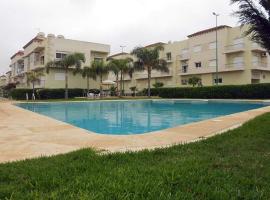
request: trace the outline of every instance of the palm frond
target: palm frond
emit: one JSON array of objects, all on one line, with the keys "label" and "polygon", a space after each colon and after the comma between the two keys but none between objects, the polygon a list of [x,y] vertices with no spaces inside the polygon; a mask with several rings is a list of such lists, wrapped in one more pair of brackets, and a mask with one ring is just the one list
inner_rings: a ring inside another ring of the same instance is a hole
[{"label": "palm frond", "polygon": [[270,0],[260,0],[256,2],[251,0],[231,0],[232,5],[233,4],[238,4],[239,6],[239,10],[235,12],[234,13],[235,16],[239,17],[239,21],[242,26],[246,25],[247,23],[249,26],[247,31],[245,31],[245,36],[250,36],[250,39],[255,42],[259,44],[269,52],[270,52]]}]

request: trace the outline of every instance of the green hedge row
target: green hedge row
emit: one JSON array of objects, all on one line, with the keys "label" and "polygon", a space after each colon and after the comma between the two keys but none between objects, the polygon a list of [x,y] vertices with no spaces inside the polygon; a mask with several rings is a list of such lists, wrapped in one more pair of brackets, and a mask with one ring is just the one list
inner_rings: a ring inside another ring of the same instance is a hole
[{"label": "green hedge row", "polygon": [[[40,100],[47,99],[64,99],[65,89],[36,89],[35,92],[36,99],[42,99]],[[29,99],[31,99],[32,93],[32,89],[14,89],[10,92],[10,96],[14,99],[19,100],[25,100],[26,98],[26,93],[28,93]],[[81,97],[86,96],[86,90],[84,89],[69,89],[68,92],[69,98]],[[91,89],[90,92],[93,93],[98,94],[100,90],[96,89]]]},{"label": "green hedge row", "polygon": [[241,85],[219,86],[206,87],[186,88],[165,88],[151,89],[151,95],[154,96],[159,96],[163,98],[187,98],[210,99],[270,99],[270,84],[253,84],[251,85]]}]

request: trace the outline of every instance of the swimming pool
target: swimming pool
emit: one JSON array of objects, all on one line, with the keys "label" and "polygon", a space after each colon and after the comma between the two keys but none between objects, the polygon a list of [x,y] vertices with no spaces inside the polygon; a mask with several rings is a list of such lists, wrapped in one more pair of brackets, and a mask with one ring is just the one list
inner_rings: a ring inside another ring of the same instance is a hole
[{"label": "swimming pool", "polygon": [[263,107],[268,105],[262,103],[246,102],[232,102],[210,101],[199,101],[193,100],[189,101],[177,100],[139,100],[135,101],[104,101],[82,102],[70,102],[48,103],[20,103],[16,105],[22,108],[62,121],[87,130],[100,134],[123,135],[141,134],[149,132],[161,130],[208,119]]}]

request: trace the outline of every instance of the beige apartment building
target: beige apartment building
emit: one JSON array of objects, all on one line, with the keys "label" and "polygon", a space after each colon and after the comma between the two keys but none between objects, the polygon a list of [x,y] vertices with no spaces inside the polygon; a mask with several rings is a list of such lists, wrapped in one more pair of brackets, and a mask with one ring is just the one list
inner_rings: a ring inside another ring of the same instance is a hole
[{"label": "beige apartment building", "polygon": [[[188,87],[188,79],[194,76],[198,77],[201,79],[203,86],[211,86],[216,84],[217,81],[219,85],[234,85],[245,84],[266,83],[270,83],[270,63],[269,56],[266,50],[261,48],[258,44],[252,42],[248,37],[244,37],[244,32],[247,27],[240,28],[240,27],[219,26],[217,29],[213,28],[197,32],[188,36],[187,40],[164,43],[158,43],[145,47],[150,48],[160,44],[164,46],[164,51],[160,52],[160,57],[166,60],[170,71],[167,73],[155,71],[152,72],[152,76],[151,85],[156,82],[160,82],[164,83],[165,87]],[[143,72],[136,72],[131,80],[128,76],[125,79],[126,89],[136,85],[139,90],[147,87],[147,71]],[[218,80],[216,80],[216,29],[218,33]],[[118,54],[110,57],[117,59],[117,58],[132,57],[130,54]]]},{"label": "beige apartment building", "polygon": [[[64,88],[65,81],[65,75],[63,69],[55,68],[50,69],[49,73],[46,73],[45,68],[46,63],[53,60],[59,60],[67,55],[76,52],[85,54],[86,62],[82,65],[86,66],[90,66],[92,61],[97,60],[103,60],[105,61],[110,52],[110,45],[102,44],[66,39],[61,35],[56,36],[52,34],[48,34],[46,37],[44,33],[40,33],[30,41],[23,47],[24,51],[19,51],[11,57],[11,82],[17,83],[17,88],[27,88],[31,87],[27,83],[26,73],[32,70],[43,70],[44,75],[38,83],[36,83],[36,88]],[[80,74],[74,75],[71,69],[69,72],[69,88],[86,88],[86,79],[83,79]],[[92,80],[90,81],[91,88],[98,88],[97,82]]]}]

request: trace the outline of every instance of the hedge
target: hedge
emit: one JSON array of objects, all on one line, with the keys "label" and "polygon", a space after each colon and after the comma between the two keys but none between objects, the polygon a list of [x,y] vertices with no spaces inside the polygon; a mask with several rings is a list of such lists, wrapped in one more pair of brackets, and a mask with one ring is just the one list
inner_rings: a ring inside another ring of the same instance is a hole
[{"label": "hedge", "polygon": [[[36,89],[35,91],[35,95],[37,99],[42,99],[40,100],[47,99],[64,99],[65,89]],[[20,100],[25,100],[26,98],[26,93],[28,93],[30,99],[32,94],[32,89],[13,89],[10,94],[10,95],[13,99]],[[69,98],[81,97],[85,96],[86,89],[69,89],[68,92]],[[100,91],[97,89],[92,89],[89,91],[96,94]]]},{"label": "hedge", "polygon": [[[210,99],[270,99],[270,84],[253,84],[251,85],[240,85],[218,86],[205,87],[187,88],[165,88],[151,89],[151,95],[154,96],[159,96],[163,98],[187,98]],[[145,90],[142,92],[144,93],[147,91]]]}]

